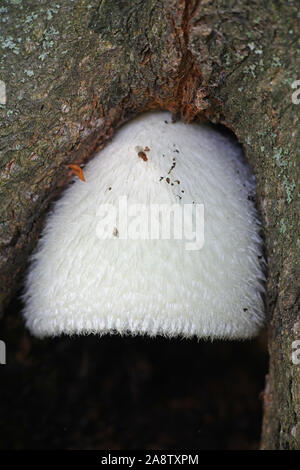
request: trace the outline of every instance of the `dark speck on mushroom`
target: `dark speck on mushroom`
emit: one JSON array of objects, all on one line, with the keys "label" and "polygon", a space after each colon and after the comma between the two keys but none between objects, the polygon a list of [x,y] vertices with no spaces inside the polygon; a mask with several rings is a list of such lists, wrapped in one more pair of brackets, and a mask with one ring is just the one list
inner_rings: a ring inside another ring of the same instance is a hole
[{"label": "dark speck on mushroom", "polygon": [[176,166],[176,162],[174,160],[173,163],[169,171],[168,172],[169,175],[171,172],[175,167]]}]

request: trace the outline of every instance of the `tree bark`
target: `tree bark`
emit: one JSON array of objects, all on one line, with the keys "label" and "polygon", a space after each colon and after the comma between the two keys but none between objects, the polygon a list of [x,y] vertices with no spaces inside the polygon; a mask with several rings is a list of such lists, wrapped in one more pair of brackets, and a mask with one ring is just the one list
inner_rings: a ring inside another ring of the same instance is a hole
[{"label": "tree bark", "polygon": [[178,0],[73,0],[42,1],[4,0],[0,8],[0,115],[0,208],[0,302],[2,310],[18,287],[29,255],[35,244],[50,203],[70,179],[69,163],[83,163],[110,138],[117,127],[140,112],[151,109],[167,109],[187,120],[204,119],[223,124],[233,131],[244,147],[246,155],[257,178],[257,198],[262,217],[268,265],[267,300],[270,367],[265,389],[262,449],[300,449],[300,366],[292,362],[293,342],[300,339],[299,296],[298,284],[299,230],[297,215],[299,208],[299,114],[300,106],[292,102],[293,82],[299,78],[300,52],[299,16],[297,1],[225,0],[182,1]]}]

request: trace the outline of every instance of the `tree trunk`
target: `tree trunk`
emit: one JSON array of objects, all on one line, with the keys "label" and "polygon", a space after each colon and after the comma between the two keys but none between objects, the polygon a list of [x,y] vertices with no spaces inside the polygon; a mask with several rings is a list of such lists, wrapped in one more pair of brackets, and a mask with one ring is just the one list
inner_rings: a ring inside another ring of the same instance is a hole
[{"label": "tree trunk", "polygon": [[300,366],[292,360],[293,343],[300,339],[300,326],[296,262],[299,248],[299,226],[297,222],[299,187],[299,105],[292,101],[293,83],[299,78],[300,52],[299,16],[297,1],[225,0],[182,1],[178,0],[73,0],[42,1],[6,0],[1,3],[0,32],[0,138],[0,196],[1,206],[0,229],[0,295],[2,310],[18,287],[29,255],[36,242],[47,207],[70,178],[69,163],[83,163],[111,137],[117,127],[140,112],[151,109],[167,109],[189,121],[196,118],[223,124],[233,131],[243,146],[257,179],[258,205],[262,215],[269,270],[267,286],[267,300],[270,365],[264,396],[263,449],[300,449]]}]

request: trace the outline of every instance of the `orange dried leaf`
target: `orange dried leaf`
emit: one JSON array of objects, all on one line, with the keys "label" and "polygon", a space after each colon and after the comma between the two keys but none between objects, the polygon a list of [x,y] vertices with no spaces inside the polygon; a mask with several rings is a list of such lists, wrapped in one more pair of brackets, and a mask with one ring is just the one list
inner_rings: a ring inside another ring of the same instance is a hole
[{"label": "orange dried leaf", "polygon": [[83,170],[77,165],[73,164],[68,165],[68,167],[72,170],[73,174],[74,174],[80,178],[81,180],[85,182],[86,181],[85,178]]}]

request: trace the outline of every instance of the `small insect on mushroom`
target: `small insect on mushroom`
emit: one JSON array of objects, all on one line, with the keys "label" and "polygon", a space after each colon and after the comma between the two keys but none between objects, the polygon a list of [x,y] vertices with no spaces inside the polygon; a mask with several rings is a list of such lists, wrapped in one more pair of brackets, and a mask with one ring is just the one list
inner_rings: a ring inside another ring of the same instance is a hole
[{"label": "small insect on mushroom", "polygon": [[139,150],[138,155],[139,157],[146,162],[147,160],[148,162],[148,158],[145,153],[146,152],[140,151]]},{"label": "small insect on mushroom", "polygon": [[[247,338],[256,335],[264,322],[264,262],[260,232],[260,221],[253,200],[247,196],[255,193],[255,180],[237,143],[209,126],[179,122],[172,123],[170,113],[154,112],[140,116],[119,129],[110,143],[85,166],[86,181],[84,185],[78,180],[70,185],[55,205],[33,256],[27,277],[24,295],[24,316],[28,327],[37,337],[65,334],[108,333],[162,335],[173,336],[223,338]],[[198,243],[198,208],[201,215],[200,234],[201,243]],[[145,143],[152,151],[147,158]],[[175,166],[174,148],[178,149]]]}]

